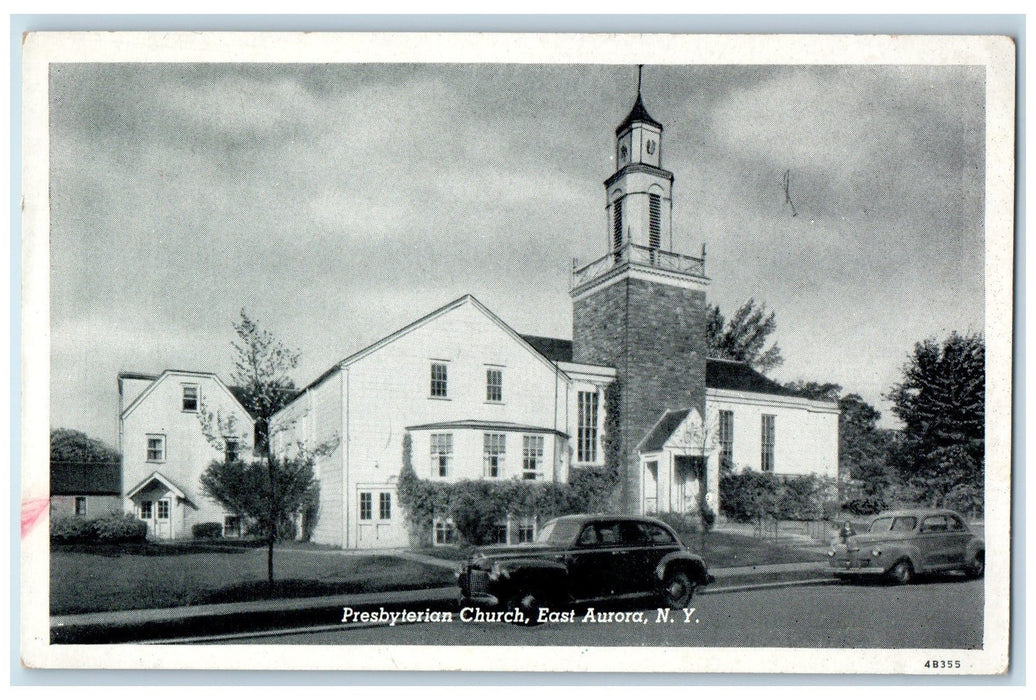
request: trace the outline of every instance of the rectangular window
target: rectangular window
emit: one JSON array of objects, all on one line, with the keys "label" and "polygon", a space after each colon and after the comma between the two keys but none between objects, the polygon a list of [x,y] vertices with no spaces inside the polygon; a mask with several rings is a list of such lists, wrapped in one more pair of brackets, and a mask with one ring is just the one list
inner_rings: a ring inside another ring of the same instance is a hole
[{"label": "rectangular window", "polygon": [[490,402],[502,402],[502,370],[498,369],[489,368],[486,372],[487,381],[486,386],[486,400]]},{"label": "rectangular window", "polygon": [[239,458],[238,445],[238,441],[234,439],[227,439],[225,442],[225,462],[236,462]]},{"label": "rectangular window", "polygon": [[656,194],[649,194],[649,247],[653,249],[660,249],[661,239],[661,205],[660,196]]},{"label": "rectangular window", "polygon": [[141,501],[140,508],[140,518],[144,520],[150,520],[153,516],[153,502],[149,500]]},{"label": "rectangular window", "polygon": [[379,494],[379,519],[384,520],[391,520],[391,494],[389,493],[383,492]]},{"label": "rectangular window", "polygon": [[444,478],[450,476],[450,464],[452,459],[453,445],[452,434],[434,434],[433,432],[430,436],[431,463],[432,461],[431,473],[433,477],[437,477]]},{"label": "rectangular window", "polygon": [[436,520],[434,523],[434,541],[436,545],[447,545],[456,543],[458,538],[456,531],[452,523],[448,521]]},{"label": "rectangular window", "polygon": [[147,462],[164,462],[165,458],[165,435],[147,435]]},{"label": "rectangular window", "polygon": [[517,522],[515,528],[517,544],[531,542],[534,540],[534,530],[535,530],[533,522],[528,520],[525,520]]},{"label": "rectangular window", "polygon": [[372,520],[372,494],[369,492],[361,492],[359,495],[359,506],[360,510],[359,517],[360,521]]},{"label": "rectangular window", "polygon": [[430,396],[434,397],[443,398],[447,397],[448,384],[447,379],[447,363],[433,362],[431,366]]},{"label": "rectangular window", "polygon": [[75,509],[74,514],[77,516],[87,516],[87,498],[84,496],[76,496],[74,506]]},{"label": "rectangular window", "polygon": [[774,471],[775,437],[775,416],[770,414],[762,414],[762,433],[761,440],[762,444],[761,455],[761,471],[770,472]]},{"label": "rectangular window", "polygon": [[623,199],[617,199],[613,205],[613,250],[619,250],[622,246],[623,242],[622,219],[622,209]]},{"label": "rectangular window", "polygon": [[540,471],[542,466],[544,451],[544,438],[541,436],[529,436],[527,435],[523,437],[523,479],[528,480],[534,480],[540,477]]},{"label": "rectangular window", "polygon": [[226,537],[241,537],[241,517],[234,515],[229,515],[224,517],[223,534]]},{"label": "rectangular window", "polygon": [[484,476],[492,478],[499,477],[501,472],[505,454],[505,434],[487,434],[484,434]]},{"label": "rectangular window", "polygon": [[182,410],[185,412],[197,412],[199,405],[199,386],[186,384],[182,386]]},{"label": "rectangular window", "polygon": [[725,410],[719,410],[719,431],[718,440],[720,448],[720,467],[733,467],[733,432],[734,428],[733,419],[733,411]]},{"label": "rectangular window", "polygon": [[583,463],[593,463],[597,461],[598,405],[598,392],[578,392],[578,423],[577,446],[577,461]]},{"label": "rectangular window", "polygon": [[161,500],[157,502],[157,511],[156,516],[158,520],[165,520],[169,519],[170,511],[170,504],[168,500]]}]

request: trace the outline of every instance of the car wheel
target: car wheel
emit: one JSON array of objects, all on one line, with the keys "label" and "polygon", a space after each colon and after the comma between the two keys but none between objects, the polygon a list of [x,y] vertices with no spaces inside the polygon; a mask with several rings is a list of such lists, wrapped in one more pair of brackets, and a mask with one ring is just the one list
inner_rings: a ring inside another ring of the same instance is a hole
[{"label": "car wheel", "polygon": [[525,626],[533,626],[541,624],[539,621],[539,615],[540,611],[543,607],[543,598],[541,594],[535,591],[530,590],[517,593],[508,600],[507,607],[507,611],[512,611],[516,609],[522,613],[524,620],[516,620],[514,624]]},{"label": "car wheel", "polygon": [[974,579],[981,578],[984,574],[984,552],[977,552],[965,566],[965,572],[968,577]]},{"label": "car wheel", "polygon": [[889,576],[893,583],[901,585],[909,583],[913,578],[914,572],[911,563],[906,560],[901,560],[889,571]]},{"label": "car wheel", "polygon": [[686,573],[682,572],[675,572],[666,575],[662,585],[662,599],[666,606],[672,608],[683,608],[687,607],[693,597],[695,587]]}]

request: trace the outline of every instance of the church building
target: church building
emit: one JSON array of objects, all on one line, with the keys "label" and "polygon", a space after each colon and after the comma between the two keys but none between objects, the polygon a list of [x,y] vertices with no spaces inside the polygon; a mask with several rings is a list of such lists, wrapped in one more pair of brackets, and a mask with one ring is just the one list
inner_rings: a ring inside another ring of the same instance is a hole
[{"label": "church building", "polygon": [[[638,89],[634,107],[616,129],[615,152],[618,169],[604,182],[608,220],[595,261],[572,267],[573,332],[571,340],[520,334],[470,294],[453,301],[334,365],[309,385],[273,419],[274,446],[336,444],[315,466],[320,486],[319,515],[311,534],[315,542],[351,548],[405,546],[411,537],[396,497],[405,435],[409,435],[412,466],[422,480],[511,479],[565,482],[576,469],[604,465],[605,391],[617,383],[621,462],[617,508],[626,513],[695,512],[705,505],[718,511],[719,464],[785,474],[816,474],[835,478],[838,466],[838,404],[802,398],[742,363],[707,358],[705,341],[706,291],[705,259],[674,251],[672,228],[673,173],[663,168],[663,126],[648,114]],[[500,540],[519,542],[531,539],[540,523],[533,520],[500,523]],[[454,535],[450,522],[435,522],[433,542],[449,543]]]}]

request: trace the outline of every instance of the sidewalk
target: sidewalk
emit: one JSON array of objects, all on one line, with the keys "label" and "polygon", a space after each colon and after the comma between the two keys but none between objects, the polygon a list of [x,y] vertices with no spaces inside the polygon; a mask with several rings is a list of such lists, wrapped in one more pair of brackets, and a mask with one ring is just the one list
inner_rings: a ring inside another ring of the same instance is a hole
[{"label": "sidewalk", "polygon": [[[398,608],[402,606],[417,609],[456,602],[459,590],[452,585],[439,588],[254,601],[246,602],[51,616],[51,643],[104,643],[125,642],[147,638],[167,638],[175,634],[210,634],[264,624],[286,625],[307,622],[330,624],[340,621],[343,608]],[[709,570],[717,580],[771,576],[785,574],[814,574],[827,569],[827,562],[804,562],[798,563],[721,568]],[[394,555],[402,556],[434,566],[455,569],[458,563],[419,554],[394,551]]]}]

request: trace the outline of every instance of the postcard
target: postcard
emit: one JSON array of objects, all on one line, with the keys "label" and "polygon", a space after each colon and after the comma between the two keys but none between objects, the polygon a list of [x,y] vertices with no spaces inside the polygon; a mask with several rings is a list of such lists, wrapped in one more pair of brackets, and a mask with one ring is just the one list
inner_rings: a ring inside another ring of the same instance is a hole
[{"label": "postcard", "polygon": [[21,658],[31,668],[436,670],[919,674],[1003,674],[1009,666],[1015,93],[1015,44],[1005,36],[903,36],[37,32],[24,36],[23,51]]}]

